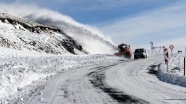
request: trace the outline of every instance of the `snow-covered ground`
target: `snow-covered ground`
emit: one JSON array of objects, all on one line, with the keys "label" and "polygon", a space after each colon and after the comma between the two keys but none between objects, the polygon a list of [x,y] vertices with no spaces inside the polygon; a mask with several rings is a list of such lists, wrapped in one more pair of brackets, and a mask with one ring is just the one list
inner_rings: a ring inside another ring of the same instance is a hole
[{"label": "snow-covered ground", "polygon": [[162,62],[159,66],[159,69],[157,75],[158,78],[162,81],[173,84],[181,86],[186,87],[186,77],[184,75],[184,58],[186,55],[184,54],[178,54],[172,57],[170,57],[168,65],[168,70],[167,68],[167,64],[163,63]]},{"label": "snow-covered ground", "polygon": [[45,80],[53,75],[70,70],[81,67],[99,64],[113,62],[119,59],[119,58],[114,56],[108,55],[70,55],[66,56],[58,55],[46,54],[34,52],[24,51],[16,51],[12,49],[2,48],[0,48],[0,54],[1,58],[0,63],[0,101],[4,102],[2,103],[8,103],[10,99],[11,100],[21,100],[18,98],[25,98],[23,97],[27,95],[27,97],[35,91],[41,84],[45,82]]},{"label": "snow-covered ground", "polygon": [[[61,73],[65,76],[65,72],[69,77],[72,70],[77,70],[76,72],[79,73],[78,68],[85,67],[84,69],[80,71],[81,73],[91,72],[86,69],[87,66],[93,66],[95,67],[103,64],[108,65],[119,62],[123,61],[127,61],[120,57],[116,57],[111,55],[103,55],[99,54],[95,55],[68,55],[63,56],[61,55],[45,54],[36,52],[26,51],[17,51],[12,49],[4,48],[0,48],[0,54],[1,58],[0,65],[0,100],[3,104],[10,103],[23,103],[31,97],[39,90],[44,89],[45,85],[50,82],[50,78],[57,76]],[[155,59],[156,65],[160,64],[158,69],[157,78],[165,82],[171,83],[176,85],[185,86],[185,78],[183,75],[183,55],[177,55],[170,59],[169,68],[168,73],[163,61],[163,55],[161,55],[161,58],[157,60],[153,57],[148,59],[150,60]],[[136,64],[134,69],[138,69],[143,76],[144,71],[148,66],[147,64],[145,68],[137,66],[142,64],[132,60],[130,65],[130,61],[121,66],[123,67],[122,72],[127,68],[131,67],[132,68],[131,64]],[[119,80],[124,80],[128,79],[123,75],[117,78],[124,78]],[[107,82],[110,86],[114,86],[119,84],[120,82],[113,84]],[[117,73],[121,73],[119,69],[113,67]],[[145,63],[150,61],[146,60],[142,61],[143,59],[138,61]],[[110,73],[114,75],[113,69]],[[149,76],[146,76],[148,80]],[[165,86],[171,86],[170,84]],[[86,72],[81,72],[84,70]],[[105,97],[107,95],[103,94]],[[148,98],[147,100],[152,99]],[[108,76],[112,76],[111,74]],[[99,101],[101,101],[101,97]],[[128,81],[131,83],[133,82]],[[131,74],[133,73],[128,73]],[[135,89],[130,89],[133,90]]]}]

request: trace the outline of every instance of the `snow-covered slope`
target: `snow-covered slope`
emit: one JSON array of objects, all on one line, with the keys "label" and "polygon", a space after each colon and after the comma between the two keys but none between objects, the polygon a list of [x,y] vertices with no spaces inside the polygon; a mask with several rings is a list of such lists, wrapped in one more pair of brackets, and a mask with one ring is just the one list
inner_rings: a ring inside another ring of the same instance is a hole
[{"label": "snow-covered slope", "polygon": [[29,50],[33,50],[35,51],[48,53],[57,54],[70,54],[68,53],[76,54],[85,53],[83,50],[78,48],[79,45],[73,40],[60,30],[56,28],[45,25],[39,24],[35,22],[30,21],[16,17],[10,15],[5,13],[1,13],[3,14],[0,14],[0,46],[10,48],[21,50],[25,50],[25,49]]},{"label": "snow-covered slope", "polygon": [[76,42],[77,44],[82,46],[85,51],[86,52],[92,54],[105,54],[105,53],[109,54],[113,54],[115,50],[115,46],[111,39],[100,32],[100,31],[93,27],[86,25],[84,25],[75,21],[71,18],[57,12],[45,9],[36,6],[30,5],[18,4],[16,5],[0,4],[0,12],[11,14],[25,19],[30,20],[50,26],[55,27],[56,27],[62,31],[60,32],[66,35]]},{"label": "snow-covered slope", "polygon": [[[53,26],[44,25],[28,20],[23,19],[16,17],[10,15],[5,13],[1,13],[0,16],[0,37],[1,35],[0,44],[1,46],[11,48],[22,50],[26,49],[33,50],[40,52],[43,52],[57,54],[70,54],[68,53],[78,54],[93,53],[91,54],[100,53],[98,54],[107,53],[111,54],[114,52],[115,46],[110,42],[106,40],[102,37],[95,34],[93,34],[89,31],[85,29],[82,29],[82,27],[74,26],[71,24],[67,23],[63,23],[60,26],[56,24],[59,28],[59,29]],[[46,24],[50,24],[50,22],[45,22]],[[60,27],[64,25],[64,28]]]}]

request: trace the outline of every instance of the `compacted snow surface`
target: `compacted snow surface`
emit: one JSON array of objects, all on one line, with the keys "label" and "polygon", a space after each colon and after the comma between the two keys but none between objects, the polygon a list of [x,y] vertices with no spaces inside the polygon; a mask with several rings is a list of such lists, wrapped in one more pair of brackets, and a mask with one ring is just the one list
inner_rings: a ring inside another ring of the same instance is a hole
[{"label": "compacted snow surface", "polygon": [[[15,104],[37,104],[41,103],[56,104],[90,104],[94,103],[98,104],[107,103],[123,103],[121,102],[130,103],[155,103],[162,104],[166,103],[175,104],[175,103],[182,104],[186,103],[186,97],[183,95],[186,93],[185,84],[185,78],[183,75],[183,55],[177,55],[169,60],[169,70],[167,70],[163,61],[163,55],[152,57],[146,59],[132,60],[127,60],[120,57],[116,57],[111,55],[72,55],[64,56],[60,55],[44,54],[35,52],[23,51],[17,51],[10,49],[4,48],[0,48],[1,59],[0,64],[0,100],[2,104],[12,103]],[[157,71],[157,74],[154,74],[153,71]]]}]

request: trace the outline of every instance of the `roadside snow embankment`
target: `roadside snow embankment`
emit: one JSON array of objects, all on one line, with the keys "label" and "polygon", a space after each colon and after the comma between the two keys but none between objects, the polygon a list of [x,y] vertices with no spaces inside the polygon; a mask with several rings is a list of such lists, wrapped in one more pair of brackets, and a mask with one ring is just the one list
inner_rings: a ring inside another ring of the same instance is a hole
[{"label": "roadside snow embankment", "polygon": [[24,95],[27,94],[27,95],[31,93],[37,88],[39,82],[40,83],[44,83],[46,78],[48,78],[52,75],[62,72],[74,69],[80,67],[105,63],[113,62],[119,59],[117,57],[109,55],[71,55],[67,56],[57,55],[52,55],[40,54],[40,53],[28,56],[24,56],[22,52],[8,49],[6,51],[3,47],[0,51],[1,55],[0,66],[0,81],[1,79],[0,86],[0,100],[7,102],[7,100],[11,100],[19,98]]},{"label": "roadside snow embankment", "polygon": [[186,77],[184,75],[184,57],[183,57],[179,55],[177,56],[171,57],[169,61],[168,68],[167,70],[167,65],[165,63],[161,63],[158,67],[157,77],[162,81],[165,82],[170,83],[172,84],[181,86],[186,87]]}]

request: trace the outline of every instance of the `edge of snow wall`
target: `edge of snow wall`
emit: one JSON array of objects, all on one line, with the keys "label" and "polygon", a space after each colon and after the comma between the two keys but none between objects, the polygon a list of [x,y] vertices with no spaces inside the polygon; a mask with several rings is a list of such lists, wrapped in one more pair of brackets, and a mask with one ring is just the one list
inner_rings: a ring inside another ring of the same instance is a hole
[{"label": "edge of snow wall", "polygon": [[165,82],[172,84],[177,85],[184,87],[186,87],[186,77],[185,76],[181,76],[169,73],[166,68],[166,65],[163,63],[162,63],[158,65],[157,78],[162,81]]}]

